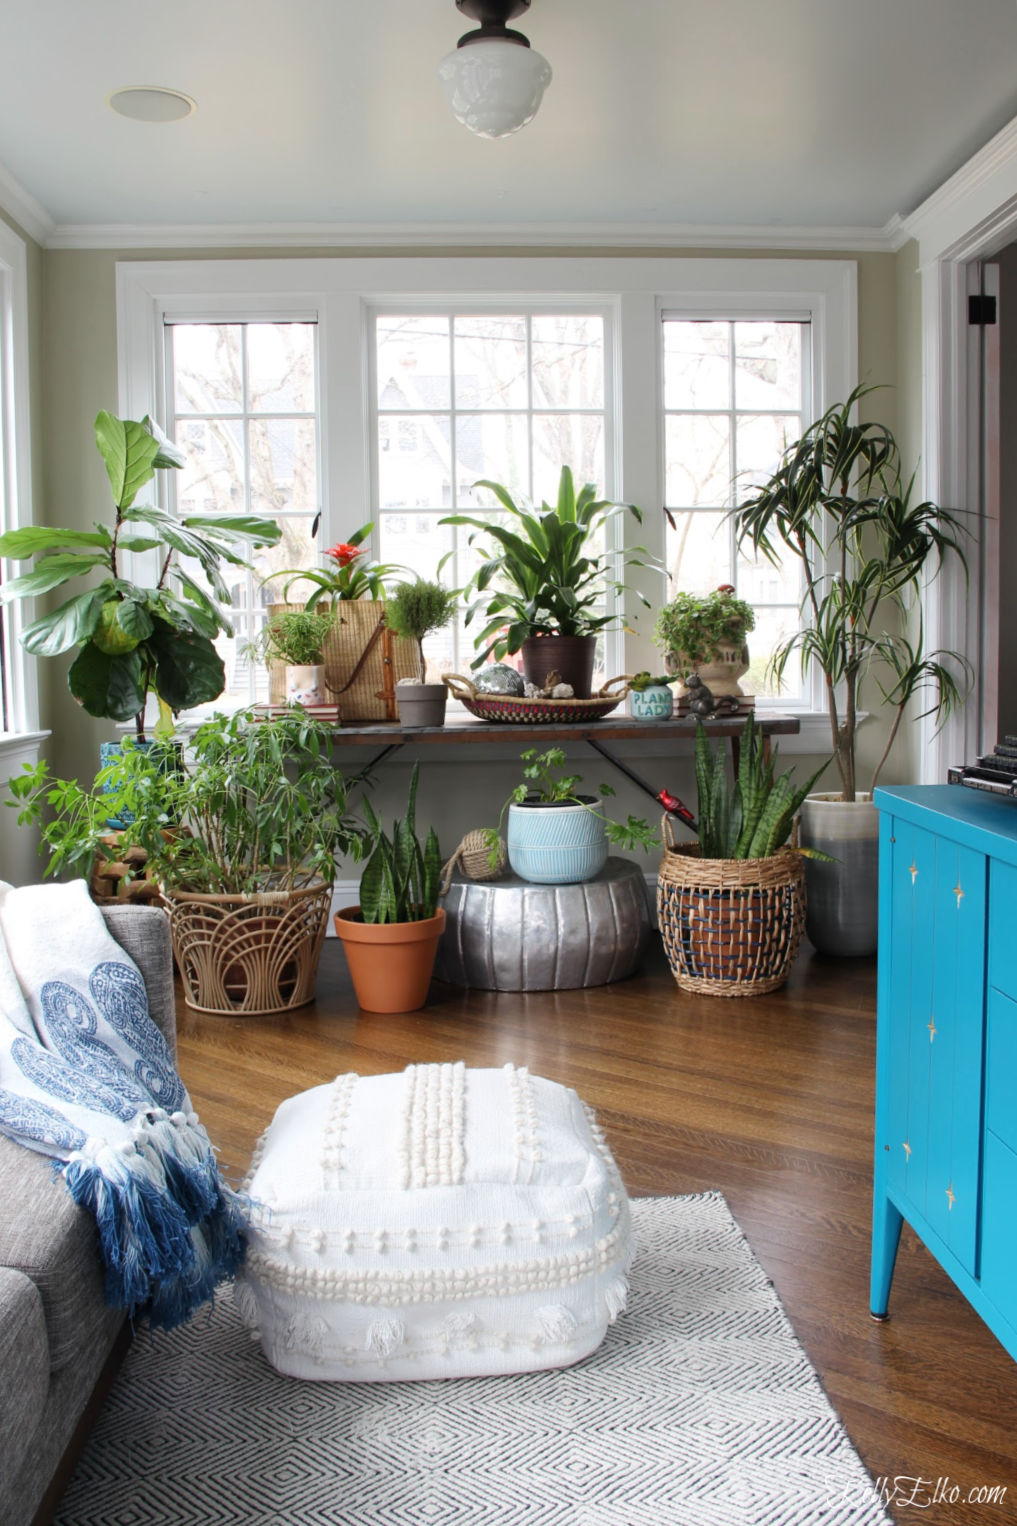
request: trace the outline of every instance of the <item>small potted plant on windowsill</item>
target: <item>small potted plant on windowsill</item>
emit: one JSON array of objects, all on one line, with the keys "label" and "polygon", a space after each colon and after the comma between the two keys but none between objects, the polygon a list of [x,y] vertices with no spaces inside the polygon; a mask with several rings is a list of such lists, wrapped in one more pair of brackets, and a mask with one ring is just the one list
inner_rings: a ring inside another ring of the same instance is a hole
[{"label": "small potted plant on windowsill", "polygon": [[285,669],[285,698],[287,703],[305,706],[321,706],[327,702],[323,651],[334,624],[334,618],[330,610],[323,611],[302,609],[277,611],[270,616],[258,641],[253,644],[258,654],[269,663],[281,662]]},{"label": "small potted plant on windowsill", "polygon": [[630,714],[636,719],[662,720],[671,718],[673,711],[673,698],[670,686],[678,681],[676,675],[668,674],[653,676],[647,670],[628,677]]},{"label": "small potted plant on windowsill", "polygon": [[[510,516],[507,524],[495,519],[453,514],[440,523],[470,527],[469,546],[477,547],[485,560],[462,592],[467,597],[466,624],[481,616],[486,623],[474,642],[479,654],[472,664],[474,671],[493,656],[496,661],[521,650],[525,679],[543,689],[550,672],[557,672],[578,699],[590,698],[597,635],[622,625],[622,616],[604,611],[609,595],[621,596],[627,589],[615,570],[618,565],[659,568],[661,564],[640,546],[629,547],[621,556],[606,549],[609,528],[617,518],[630,515],[641,524],[642,512],[634,505],[597,498],[594,484],[587,483],[577,494],[571,469],[562,467],[557,501],[529,511],[519,507],[503,485],[486,480],[474,485],[489,490]],[[648,609],[650,601],[636,594]]]},{"label": "small potted plant on windowsill", "polygon": [[[745,697],[738,681],[749,668],[746,638],[755,625],[755,614],[748,602],[737,598],[733,585],[725,584],[707,595],[679,592],[658,611],[653,638],[664,654],[666,668],[681,681],[689,672],[696,671],[715,696],[729,696],[738,700],[743,708],[751,708],[752,701]],[[688,695],[682,681],[675,695],[679,711]]]},{"label": "small potted plant on windowsill", "polygon": [[387,624],[395,635],[411,639],[416,643],[419,659],[419,670],[416,681],[404,677],[396,684],[396,699],[401,725],[412,728],[444,725],[447,690],[444,682],[428,684],[426,678],[426,663],[423,642],[426,635],[445,627],[452,621],[456,606],[456,595],[438,582],[419,579],[412,582],[400,582],[392,589],[387,601]]},{"label": "small potted plant on windowsill", "polygon": [[342,940],[359,1005],[366,1011],[382,1013],[410,1012],[425,1005],[440,938],[445,926],[445,910],[438,905],[442,862],[438,838],[432,826],[423,845],[418,841],[415,818],[419,765],[413,765],[404,818],[397,818],[389,835],[366,797],[362,805],[366,821],[367,859],[361,880],[359,905],[337,910],[334,920],[337,936]]}]

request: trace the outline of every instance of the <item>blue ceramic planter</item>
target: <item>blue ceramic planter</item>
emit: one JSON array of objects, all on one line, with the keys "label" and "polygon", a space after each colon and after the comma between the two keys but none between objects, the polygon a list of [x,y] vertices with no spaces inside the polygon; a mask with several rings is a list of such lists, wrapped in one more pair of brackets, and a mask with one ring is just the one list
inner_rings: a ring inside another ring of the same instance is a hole
[{"label": "blue ceramic planter", "polygon": [[670,719],[672,715],[672,706],[673,698],[670,686],[664,685],[652,685],[641,691],[630,690],[629,699],[631,716],[637,719]]},{"label": "blue ceramic planter", "polygon": [[529,881],[544,884],[576,883],[591,879],[603,868],[609,854],[604,820],[583,804],[561,804],[525,803],[510,805],[508,814],[507,841],[509,863],[516,874]]}]

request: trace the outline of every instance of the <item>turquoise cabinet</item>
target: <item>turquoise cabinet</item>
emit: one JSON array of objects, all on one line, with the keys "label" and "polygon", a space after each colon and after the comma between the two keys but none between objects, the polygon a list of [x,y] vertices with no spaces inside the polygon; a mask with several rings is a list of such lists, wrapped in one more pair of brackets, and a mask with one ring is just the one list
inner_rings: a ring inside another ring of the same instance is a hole
[{"label": "turquoise cabinet", "polygon": [[886,1315],[901,1224],[906,1218],[1012,1355],[1017,1356],[1017,932],[1017,805],[955,786],[878,789],[875,799],[880,812],[880,911],[874,1203],[871,1308],[876,1318]]}]

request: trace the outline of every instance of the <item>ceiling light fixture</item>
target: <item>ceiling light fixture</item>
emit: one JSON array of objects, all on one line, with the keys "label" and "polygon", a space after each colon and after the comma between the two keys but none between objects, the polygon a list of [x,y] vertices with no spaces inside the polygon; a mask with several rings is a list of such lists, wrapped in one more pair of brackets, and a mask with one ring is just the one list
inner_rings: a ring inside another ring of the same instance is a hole
[{"label": "ceiling light fixture", "polygon": [[508,136],[527,124],[535,116],[553,72],[547,60],[534,50],[523,33],[508,29],[505,22],[529,10],[530,0],[455,0],[459,11],[480,23],[479,28],[460,37],[456,50],[442,60],[438,74],[455,118],[477,135],[490,138]]},{"label": "ceiling light fixture", "polygon": [[112,110],[127,118],[152,122],[165,122],[179,120],[191,115],[197,108],[196,101],[184,93],[167,87],[149,86],[145,87],[128,87],[116,90],[107,97],[107,103]]}]

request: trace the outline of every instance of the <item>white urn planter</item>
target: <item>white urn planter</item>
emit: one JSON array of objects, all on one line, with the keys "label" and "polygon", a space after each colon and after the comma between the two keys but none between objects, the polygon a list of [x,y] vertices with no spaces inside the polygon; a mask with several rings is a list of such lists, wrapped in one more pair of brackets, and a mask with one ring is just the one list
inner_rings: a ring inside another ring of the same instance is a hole
[{"label": "white urn planter", "polygon": [[707,662],[695,663],[683,653],[668,652],[665,656],[665,666],[668,672],[680,675],[682,682],[675,688],[675,700],[679,701],[689,696],[684,683],[685,674],[696,671],[715,697],[727,696],[738,698],[745,697],[738,681],[749,669],[748,648],[744,645],[719,647]]},{"label": "white urn planter", "polygon": [[855,802],[845,802],[835,793],[822,793],[807,797],[801,809],[801,844],[829,855],[832,863],[806,858],[806,934],[819,952],[844,956],[870,955],[876,951],[878,939],[878,815],[870,794],[859,794]]}]

